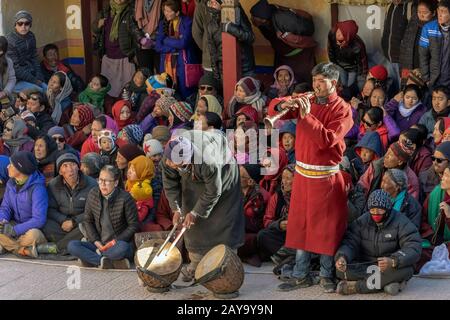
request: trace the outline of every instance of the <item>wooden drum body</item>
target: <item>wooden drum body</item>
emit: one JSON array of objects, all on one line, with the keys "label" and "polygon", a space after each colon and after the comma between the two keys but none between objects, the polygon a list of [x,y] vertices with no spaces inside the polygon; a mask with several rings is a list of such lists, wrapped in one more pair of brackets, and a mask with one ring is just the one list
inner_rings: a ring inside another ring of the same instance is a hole
[{"label": "wooden drum body", "polygon": [[217,298],[226,299],[234,298],[239,295],[238,290],[242,286],[244,279],[244,269],[239,257],[228,247],[224,245],[218,245],[209,251],[202,259],[199,263],[195,272],[195,277],[196,281],[214,293]]},{"label": "wooden drum body", "polygon": [[[171,244],[170,242],[166,244],[165,249],[158,257],[153,260],[157,252],[164,241],[163,239],[153,239],[144,242],[137,250],[134,259],[138,276],[150,292],[164,292],[168,291],[172,283],[177,280],[181,270],[182,264],[182,257],[180,251],[175,246],[166,256],[165,254]],[[151,262],[146,268],[145,266],[151,261]]]}]

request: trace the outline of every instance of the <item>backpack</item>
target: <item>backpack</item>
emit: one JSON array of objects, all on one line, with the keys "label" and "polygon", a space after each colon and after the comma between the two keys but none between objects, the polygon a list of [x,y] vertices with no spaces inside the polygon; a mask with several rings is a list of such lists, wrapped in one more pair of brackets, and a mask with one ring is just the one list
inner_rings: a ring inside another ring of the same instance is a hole
[{"label": "backpack", "polygon": [[314,23],[311,15],[305,11],[298,9],[288,8],[280,6],[276,6],[277,8],[272,17],[273,24],[276,30],[285,33],[292,33],[296,35],[303,36],[312,36],[315,30]]}]

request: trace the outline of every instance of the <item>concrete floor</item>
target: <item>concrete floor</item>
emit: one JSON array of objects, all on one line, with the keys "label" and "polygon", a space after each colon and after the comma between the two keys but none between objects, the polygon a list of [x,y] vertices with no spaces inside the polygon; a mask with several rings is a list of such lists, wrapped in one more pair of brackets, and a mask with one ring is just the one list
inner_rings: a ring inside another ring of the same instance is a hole
[{"label": "concrete floor", "polygon": [[[76,300],[208,300],[215,299],[207,289],[201,286],[179,289],[174,289],[164,294],[151,293],[139,285],[137,275],[134,270],[127,271],[87,269],[83,268],[75,269],[68,267],[78,264],[74,262],[65,262],[25,260],[18,259],[12,256],[0,257],[0,299],[63,300],[67,299]],[[281,282],[271,273],[272,265],[268,263],[259,268],[254,268],[245,264],[245,278],[244,283],[240,290],[239,300],[366,300],[384,300],[397,299],[401,300],[424,299],[438,300],[443,299],[450,299],[450,279],[427,279],[414,277],[409,282],[405,291],[394,297],[383,294],[340,296],[336,294],[326,294],[317,286],[285,293],[276,291],[276,287]],[[79,290],[73,281],[73,270],[80,270]],[[184,285],[179,279],[175,284]],[[68,282],[71,286],[76,288],[69,289]]]}]

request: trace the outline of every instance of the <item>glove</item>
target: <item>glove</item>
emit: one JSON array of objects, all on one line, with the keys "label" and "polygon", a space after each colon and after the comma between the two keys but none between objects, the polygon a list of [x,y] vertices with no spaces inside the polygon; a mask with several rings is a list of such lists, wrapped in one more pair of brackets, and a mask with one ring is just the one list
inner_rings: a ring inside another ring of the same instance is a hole
[{"label": "glove", "polygon": [[0,225],[0,233],[1,233],[9,237],[16,237],[17,234],[16,233],[13,226],[11,224],[7,223],[6,224]]}]

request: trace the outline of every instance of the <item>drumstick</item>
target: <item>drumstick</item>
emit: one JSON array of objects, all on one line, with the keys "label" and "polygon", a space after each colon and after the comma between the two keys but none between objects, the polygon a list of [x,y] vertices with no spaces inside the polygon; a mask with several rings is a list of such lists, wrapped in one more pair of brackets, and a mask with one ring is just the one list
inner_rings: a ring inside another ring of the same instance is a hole
[{"label": "drumstick", "polygon": [[179,223],[177,222],[172,229],[164,242],[159,249],[155,257],[159,256],[163,250],[164,248],[170,240],[173,235],[178,227]]},{"label": "drumstick", "polygon": [[183,227],[181,231],[178,235],[174,241],[171,245],[169,249],[165,254],[166,257],[170,251],[175,247],[177,243],[181,238],[184,233],[187,229],[186,227]]}]

